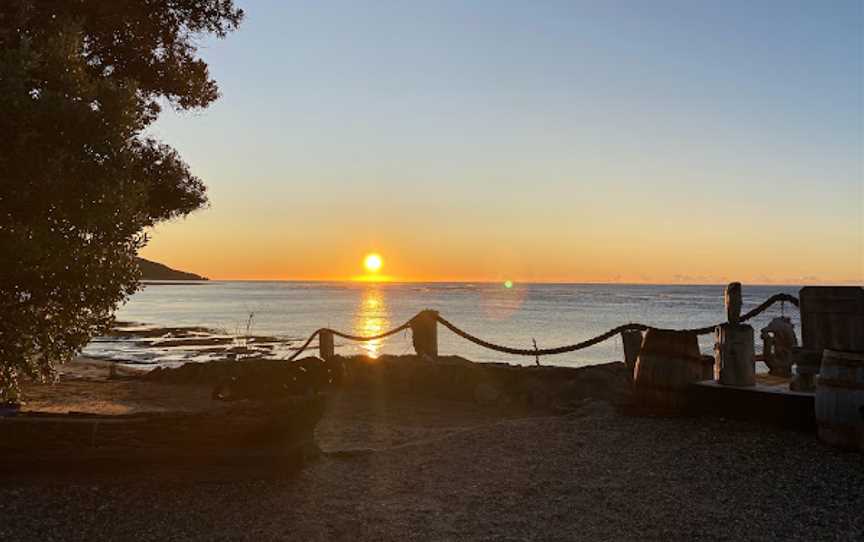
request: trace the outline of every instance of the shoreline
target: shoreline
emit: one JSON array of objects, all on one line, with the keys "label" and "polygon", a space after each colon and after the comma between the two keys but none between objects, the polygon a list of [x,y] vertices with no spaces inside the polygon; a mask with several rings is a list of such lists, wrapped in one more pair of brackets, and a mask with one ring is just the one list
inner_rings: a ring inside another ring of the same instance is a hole
[{"label": "shoreline", "polygon": [[[125,340],[98,339],[84,350],[85,355],[142,363],[177,364],[195,359],[207,360],[226,355],[290,358],[295,348],[322,326],[355,336],[372,336],[394,328],[415,316],[421,307],[437,309],[444,318],[475,336],[514,349],[531,349],[535,342],[541,350],[584,341],[629,322],[664,329],[701,329],[719,324],[724,319],[722,290],[711,287],[653,287],[540,285],[522,289],[415,284],[385,289],[348,288],[307,285],[232,284],[213,282],[215,289],[150,289],[138,294],[117,314],[120,320],[146,323],[153,329],[206,328],[214,343],[205,344],[200,337],[167,347],[148,348],[131,335]],[[583,366],[622,358],[620,338],[613,338],[578,352],[542,357],[541,363],[559,366]],[[534,357],[513,357],[491,352],[441,328],[439,335],[440,352],[460,354],[479,362],[535,363]],[[366,352],[398,354],[411,350],[408,334],[399,334],[363,345],[335,337],[336,353],[347,355]],[[755,307],[770,297],[794,292],[774,287],[752,287],[744,298],[746,307]],[[778,303],[752,320],[755,328],[763,328],[772,318],[783,314],[783,306]],[[703,332],[699,339],[703,353],[712,354],[711,337]],[[269,336],[271,343],[247,344],[246,336]],[[171,308],[180,301],[189,306],[180,311]],[[788,309],[796,326],[798,313]]]}]

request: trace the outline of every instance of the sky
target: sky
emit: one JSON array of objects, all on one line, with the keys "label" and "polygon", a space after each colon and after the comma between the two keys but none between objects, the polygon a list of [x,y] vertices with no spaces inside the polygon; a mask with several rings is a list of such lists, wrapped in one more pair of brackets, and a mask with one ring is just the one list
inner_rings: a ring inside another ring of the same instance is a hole
[{"label": "sky", "polygon": [[209,188],[210,207],[155,228],[142,256],[217,279],[338,280],[358,276],[366,253],[381,253],[384,274],[397,280],[676,283],[832,283],[864,281],[864,13],[863,2],[521,1],[325,1],[293,2],[256,0],[237,3],[247,11],[241,29],[223,40],[202,39],[200,52],[220,86],[222,98],[203,112],[165,112],[149,132],[176,148]]}]

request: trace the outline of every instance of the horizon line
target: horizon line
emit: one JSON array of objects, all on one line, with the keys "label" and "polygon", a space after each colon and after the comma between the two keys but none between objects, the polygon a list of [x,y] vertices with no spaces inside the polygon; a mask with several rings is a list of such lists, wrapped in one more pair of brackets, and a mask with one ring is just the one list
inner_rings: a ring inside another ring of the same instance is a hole
[{"label": "horizon line", "polygon": [[[743,285],[760,286],[801,287],[814,285],[829,286],[833,285],[854,286],[864,286],[864,280],[849,280],[817,282],[813,281],[807,281],[795,283],[789,282],[756,282],[733,281],[703,282],[664,282],[590,281],[545,281],[541,280],[527,281],[513,280],[514,285],[607,285],[640,286],[723,286],[735,282],[739,282]],[[251,282],[266,283],[270,282],[309,283],[331,283],[366,285],[374,284],[379,285],[428,284],[503,284],[506,280],[383,280],[379,281],[348,279],[286,279],[208,278],[204,280],[196,280],[180,281],[176,279],[156,280],[142,280],[141,283],[184,282]]]}]

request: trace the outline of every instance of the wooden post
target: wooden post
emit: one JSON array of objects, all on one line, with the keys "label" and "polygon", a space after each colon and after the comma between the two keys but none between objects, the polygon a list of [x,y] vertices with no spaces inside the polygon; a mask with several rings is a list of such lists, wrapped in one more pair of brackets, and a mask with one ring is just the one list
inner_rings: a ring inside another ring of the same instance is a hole
[{"label": "wooden post", "polygon": [[715,369],[717,373],[717,379],[721,384],[735,386],[755,386],[755,360],[754,331],[752,326],[744,324],[733,324],[729,323],[716,327],[715,358]]},{"label": "wooden post", "polygon": [[417,356],[429,358],[433,360],[437,358],[438,354],[437,335],[437,322],[438,312],[433,310],[424,310],[415,317],[411,323],[413,345]]},{"label": "wooden post", "polygon": [[752,326],[740,323],[742,303],[742,285],[738,282],[732,282],[726,287],[724,296],[728,322],[716,328],[715,333],[715,369],[717,379],[721,384],[735,386],[755,386],[755,358],[754,331]]},{"label": "wooden post", "polygon": [[335,357],[334,338],[332,331],[328,330],[321,330],[319,333],[319,357],[324,360],[328,360]]},{"label": "wooden post", "polygon": [[730,324],[738,324],[740,320],[742,304],[742,286],[740,282],[732,282],[727,285],[725,292],[725,303],[727,314],[727,319]]},{"label": "wooden post", "polygon": [[632,381],[636,363],[643,339],[643,335],[641,331],[635,330],[624,330],[621,334],[625,360],[625,364],[627,368],[628,374]]}]

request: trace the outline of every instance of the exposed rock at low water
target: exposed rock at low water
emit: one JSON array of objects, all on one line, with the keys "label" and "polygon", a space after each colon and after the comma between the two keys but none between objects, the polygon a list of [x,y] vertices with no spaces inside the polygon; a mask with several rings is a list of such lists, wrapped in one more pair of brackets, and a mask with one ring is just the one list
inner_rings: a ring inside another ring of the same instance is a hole
[{"label": "exposed rock at low water", "polygon": [[321,392],[345,386],[388,394],[406,394],[500,406],[517,405],[530,408],[551,409],[565,408],[586,398],[599,399],[621,404],[628,397],[629,389],[626,367],[622,361],[576,368],[549,366],[521,366],[498,363],[476,363],[458,356],[442,356],[432,361],[412,355],[395,356],[385,355],[378,358],[360,356],[338,357],[325,361],[312,356],[291,362],[255,359],[186,364],[177,368],[156,368],[146,378],[154,381],[176,384],[206,384],[214,386],[214,397],[226,400],[241,398],[260,398]]},{"label": "exposed rock at low water", "polygon": [[517,405],[545,409],[566,407],[585,398],[601,399],[615,403],[623,402],[630,392],[626,368],[622,361],[576,368],[549,366],[521,366],[498,363],[475,363],[457,356],[443,356],[432,362],[413,356],[385,356],[375,359],[362,356],[336,357],[344,364],[347,381],[353,386],[368,387],[395,394],[406,393],[445,399],[475,402],[479,404]]},{"label": "exposed rock at low water", "polygon": [[147,374],[146,378],[152,381],[171,384],[208,385],[214,386],[214,399],[233,400],[246,398],[263,399],[294,395],[303,395],[320,392],[341,382],[341,365],[325,362],[319,358],[308,357],[291,362],[257,359],[250,359],[238,361],[224,360],[201,363],[188,363],[176,368],[157,368]]}]

